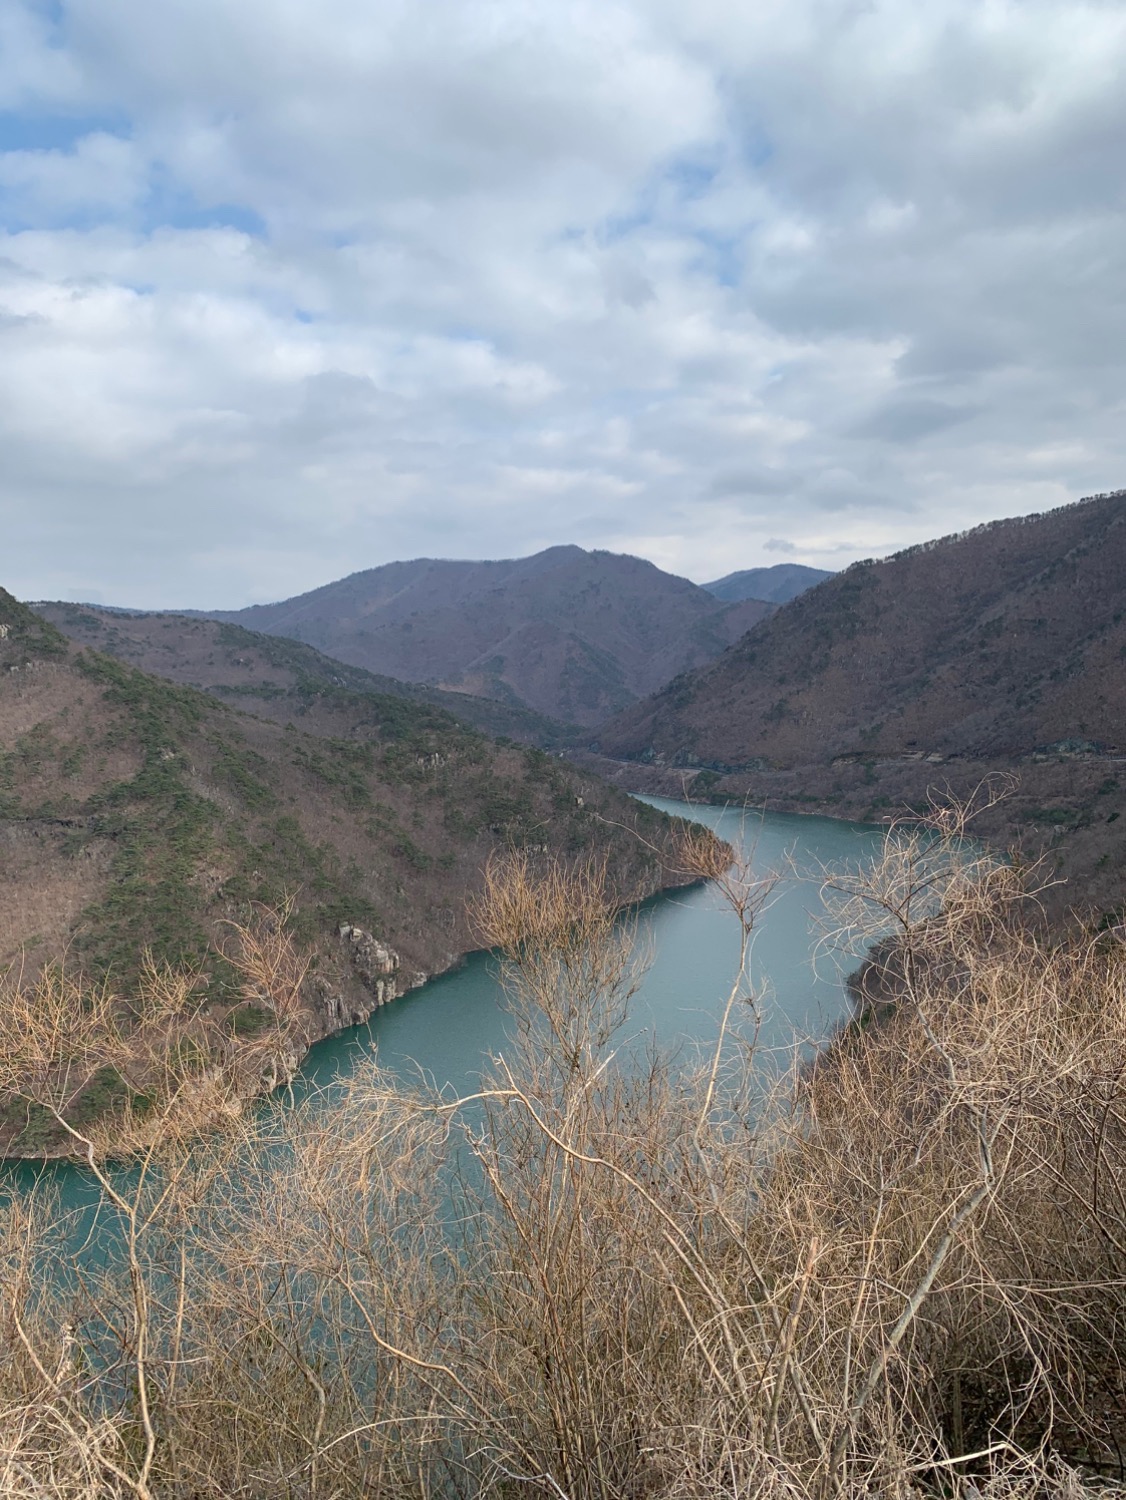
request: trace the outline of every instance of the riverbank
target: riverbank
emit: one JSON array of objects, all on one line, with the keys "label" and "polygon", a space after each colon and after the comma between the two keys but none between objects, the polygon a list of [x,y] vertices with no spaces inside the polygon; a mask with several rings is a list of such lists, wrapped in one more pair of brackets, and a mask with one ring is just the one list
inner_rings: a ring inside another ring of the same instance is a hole
[{"label": "riverbank", "polygon": [[[7,981],[0,1022],[0,1157],[10,1160],[113,1158],[151,1149],[155,1122],[170,1112],[176,1132],[204,1130],[239,1117],[262,1095],[291,1085],[311,1052],[326,1040],[362,1026],[404,997],[462,968],[476,947],[440,950],[434,942],[411,944],[439,961],[429,971],[405,964],[399,950],[357,922],[346,920],[310,947],[301,940],[298,908],[280,913],[261,907],[225,924],[226,935],[204,962],[178,970],[138,961],[137,977],[127,991],[52,967]],[[699,881],[699,872],[687,865],[686,831],[636,803],[638,856],[617,859],[612,845],[595,864],[610,901],[622,910],[665,892],[683,891]],[[708,830],[696,830],[696,850],[720,859],[724,845]],[[543,847],[524,855],[530,871],[546,874],[556,866]],[[468,904],[454,931],[468,938],[474,931]],[[213,967],[225,976],[221,991],[209,982]],[[660,845],[639,833],[642,823],[661,839]]]},{"label": "riverbank", "polygon": [[[802,767],[720,768],[680,767],[657,762],[615,761],[588,751],[573,754],[574,763],[630,793],[678,798],[695,804],[744,806],[865,823],[883,823],[924,814],[933,796],[946,803],[978,803],[981,807],[973,822],[973,834],[1003,856],[1015,850],[1028,861],[1043,860],[1053,882],[1041,897],[1045,913],[1058,925],[1075,913],[1092,925],[1121,919],[1126,906],[1123,872],[1126,861],[1126,761],[1081,747],[1057,747],[1012,761],[927,756],[921,753],[893,759],[856,755]],[[1004,791],[1004,796],[986,803],[979,793],[985,784]]]},{"label": "riverbank", "polygon": [[[473,1092],[484,1057],[502,1052],[509,1043],[507,1002],[491,959],[484,953],[452,954],[444,972],[415,987],[416,972],[376,952],[368,960],[376,983],[384,982],[382,1005],[363,987],[358,1010],[343,1013],[315,996],[316,1012],[306,1011],[299,1035],[279,1039],[283,1062],[276,1075],[279,1085],[291,1075],[295,1097],[334,1087],[378,1054],[380,1062],[412,1080],[424,1073],[454,1091]],[[752,981],[759,998],[755,1011],[740,1007],[739,1017],[757,1024],[763,1047],[785,1050],[795,1037],[823,1037],[849,1009],[837,964],[812,962],[817,935],[815,918],[820,867],[867,860],[880,838],[878,831],[825,820],[774,815],[760,819],[716,808],[662,802],[656,810],[703,822],[716,837],[738,846],[760,876],[788,870],[757,933]],[[654,955],[633,1002],[635,1027],[664,1046],[711,1047],[719,1010],[738,972],[739,952],[736,928],[713,887],[666,879],[666,894],[648,897],[632,910],[639,953]],[[353,952],[367,950],[366,928],[359,942],[337,928],[326,941],[335,965],[355,971]],[[303,993],[311,993],[325,979],[325,960],[304,980]],[[274,1061],[264,1058],[261,1069],[272,1082]],[[255,1092],[248,1082],[241,1108],[246,1109]],[[392,974],[378,974],[391,960]]]},{"label": "riverbank", "polygon": [[[1126,1172],[1121,954],[1112,946],[1056,951],[1004,920],[1008,894],[987,882],[924,939],[959,955],[959,973],[918,970],[919,1003],[856,1037],[795,1091],[794,1071],[761,1079],[763,998],[733,1014],[725,1065],[692,1067],[639,1039],[633,1052],[605,1024],[621,1002],[620,929],[603,914],[575,919],[597,946],[577,953],[552,901],[535,932],[506,955],[526,996],[543,997],[542,1026],[517,1026],[467,1089],[436,1065],[408,1076],[368,1047],[350,1075],[197,1143],[174,1142],[155,1171],[41,1173],[18,1205],[4,1289],[11,1316],[0,1321],[0,1402],[13,1464],[47,1493],[172,1500],[185,1494],[350,1495],[487,1494],[502,1471],[515,1493],[629,1494],[782,1497],[945,1491],[953,1474],[987,1496],[1094,1497],[1091,1472],[1122,1477],[1122,1280],[1109,1185]],[[726,993],[703,968],[733,924],[708,887],[643,908],[673,934],[718,1027]],[[474,1004],[456,974],[377,1012],[382,1039],[414,1013],[464,1067],[465,1039],[447,1034]],[[801,826],[825,847],[845,826],[779,815],[756,824],[749,847],[771,846],[762,874]],[[74,1216],[58,1182],[97,1184],[83,1203],[99,1240],[74,1281]],[[790,897],[805,924],[811,888],[785,887],[759,932],[765,940]],[[669,978],[670,1014],[684,1024],[684,969]],[[487,966],[471,958],[462,976],[487,980]]]}]

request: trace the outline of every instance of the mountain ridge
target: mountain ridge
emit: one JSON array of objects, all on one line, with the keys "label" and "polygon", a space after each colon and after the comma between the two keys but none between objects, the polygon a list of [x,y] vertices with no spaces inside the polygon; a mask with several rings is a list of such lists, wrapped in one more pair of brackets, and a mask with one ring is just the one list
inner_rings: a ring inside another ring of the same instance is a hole
[{"label": "mountain ridge", "polygon": [[747,598],[754,598],[777,604],[783,604],[828,578],[834,576],[832,571],[796,564],[782,564],[737,571],[701,586],[721,600],[732,602]]},{"label": "mountain ridge", "polygon": [[1126,897],[1126,838],[1118,834],[1126,791],[1126,493],[1116,490],[1043,513],[998,521],[906,549],[886,559],[861,561],[783,606],[714,663],[684,675],[599,728],[596,742],[604,771],[639,790],[674,785],[710,799],[766,801],[772,806],[867,820],[923,806],[932,789],[967,797],[984,778],[1015,772],[1020,785],[980,827],[1033,849],[1048,847],[1071,882],[1068,897],[1116,910]]},{"label": "mountain ridge", "polygon": [[563,721],[592,726],[677,673],[716,656],[775,607],[763,601],[721,602],[692,582],[668,574],[643,559],[569,545],[550,548],[529,558],[476,562],[419,558],[363,570],[289,600],[232,611],[205,611],[205,616],[270,634],[291,636],[349,664],[394,677],[510,702]]},{"label": "mountain ridge", "polygon": [[30,607],[71,639],[170,680],[198,688],[261,717],[292,722],[318,733],[349,734],[349,717],[366,696],[395,697],[438,708],[489,736],[507,738],[555,750],[572,743],[581,732],[578,726],[564,724],[514,704],[441,690],[372,673],[326,656],[306,644],[284,637],[267,635],[198,614],[114,610],[44,600]]},{"label": "mountain ridge", "polygon": [[[1126,525],[1126,490],[1028,517],[1012,518],[911,547],[880,561],[862,560],[794,601],[747,633],[720,661],[670,683],[646,702],[625,711],[599,733],[605,749],[628,756],[645,751],[650,728],[654,751],[683,760],[736,765],[751,757],[784,766],[813,748],[837,754],[925,749],[948,753],[1021,754],[1077,734],[1114,745],[1121,738],[1126,689],[1120,672],[1112,672],[1080,715],[1071,686],[1085,664],[1096,670],[1126,647]],[[1045,699],[1045,679],[1064,683]],[[1062,654],[1070,670],[1051,677]],[[1008,691],[1007,680],[1020,676],[1020,688]]]}]

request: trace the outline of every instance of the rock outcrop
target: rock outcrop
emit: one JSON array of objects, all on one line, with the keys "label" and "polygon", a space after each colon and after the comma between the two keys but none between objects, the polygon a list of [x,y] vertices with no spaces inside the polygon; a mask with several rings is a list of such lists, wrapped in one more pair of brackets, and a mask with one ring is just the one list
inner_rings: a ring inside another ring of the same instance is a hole
[{"label": "rock outcrop", "polygon": [[334,983],[323,975],[313,979],[311,987],[314,1012],[323,1025],[322,1035],[334,1033],[367,1020],[373,1012],[409,989],[423,984],[429,976],[421,972],[403,975],[400,954],[357,924],[344,922],[337,929],[344,969],[358,984]]}]

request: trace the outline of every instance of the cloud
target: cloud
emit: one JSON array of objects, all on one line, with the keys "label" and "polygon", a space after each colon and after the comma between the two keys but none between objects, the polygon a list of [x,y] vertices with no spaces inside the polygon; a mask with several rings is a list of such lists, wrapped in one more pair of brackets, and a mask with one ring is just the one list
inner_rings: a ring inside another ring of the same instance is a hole
[{"label": "cloud", "polygon": [[948,403],[923,397],[888,400],[853,429],[853,435],[863,438],[884,439],[893,443],[910,443],[943,431],[974,416],[974,411],[955,407]]},{"label": "cloud", "polygon": [[783,471],[774,471],[763,468],[749,468],[726,471],[716,474],[711,481],[709,488],[711,495],[742,497],[777,495],[787,492],[793,481],[792,476]]},{"label": "cloud", "polygon": [[1117,187],[1125,114],[1126,14],[1116,7],[1051,0],[939,0],[924,12],[907,1],[767,0],[754,7],[633,0],[405,4],[339,0],[164,1],[12,0],[0,20],[0,432],[6,584],[30,597],[67,593],[149,604],[224,605],[283,595],[398,555],[511,555],[561,541],[636,550],[679,573],[711,578],[787,545],[800,560],[834,566],[997,515],[1034,510],[1125,482],[1126,440],[1120,417],[1126,343],[1126,220]]},{"label": "cloud", "polygon": [[0,190],[6,198],[8,216],[33,224],[128,210],[144,189],[144,165],[131,143],[99,129],[84,135],[72,150],[11,150],[0,153]]}]

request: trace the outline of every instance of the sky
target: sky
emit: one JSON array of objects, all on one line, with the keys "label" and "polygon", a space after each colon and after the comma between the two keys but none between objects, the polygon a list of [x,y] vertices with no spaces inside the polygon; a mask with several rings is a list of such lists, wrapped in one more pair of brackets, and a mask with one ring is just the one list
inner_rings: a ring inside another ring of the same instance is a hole
[{"label": "sky", "polygon": [[394,558],[519,556],[562,542],[634,553],[699,582],[742,568],[792,560],[832,568],[1000,516],[1035,512],[1126,483],[1126,4],[1065,0],[294,0],[0,0],[0,583],[21,597],[208,609],[278,599]]}]

